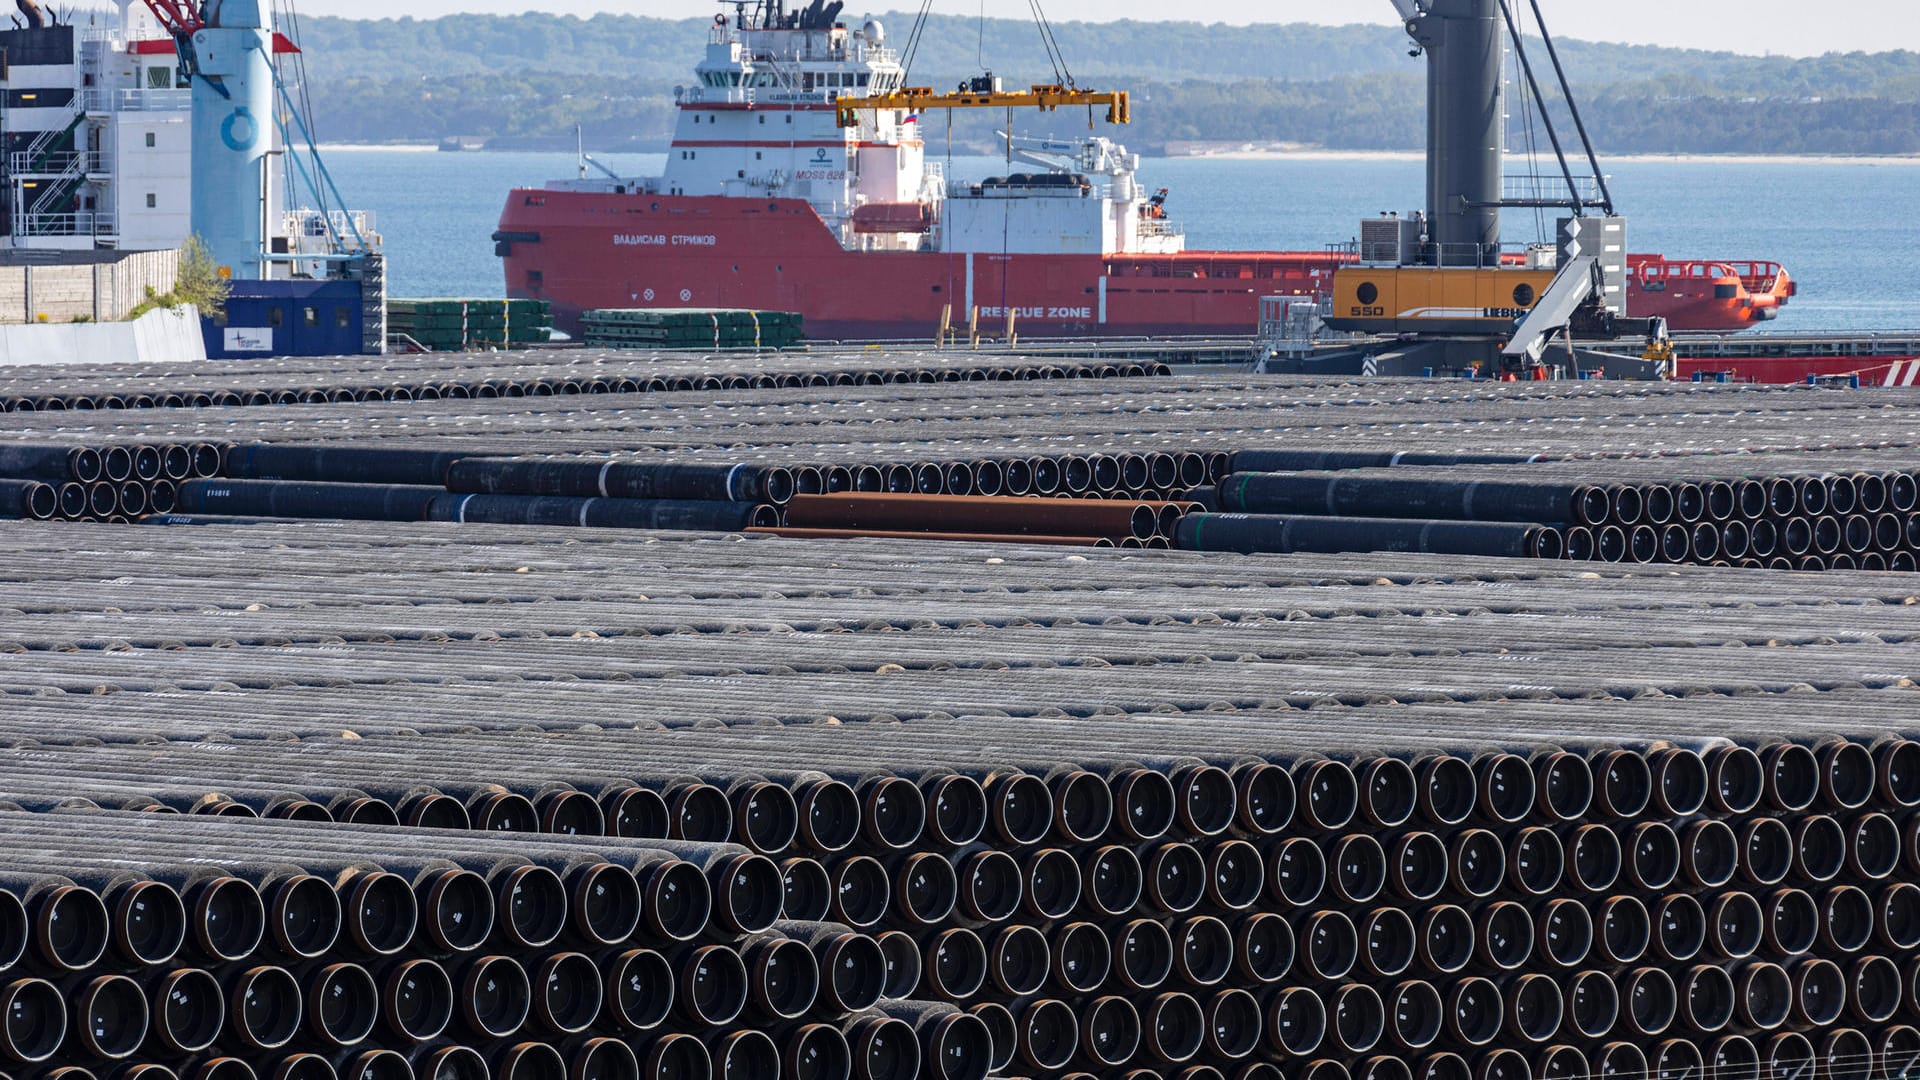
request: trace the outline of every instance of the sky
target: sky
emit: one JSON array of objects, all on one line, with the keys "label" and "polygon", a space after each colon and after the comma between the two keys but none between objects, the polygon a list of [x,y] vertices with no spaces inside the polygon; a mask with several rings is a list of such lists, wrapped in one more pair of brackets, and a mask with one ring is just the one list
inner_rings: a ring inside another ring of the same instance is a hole
[{"label": "sky", "polygon": [[[1911,0],[1828,0],[1823,5],[1791,0],[1541,0],[1554,35],[1604,41],[1804,56],[1834,51],[1920,50],[1920,7]],[[611,12],[683,18],[720,9],[709,0],[402,0],[298,0],[297,10],[304,14],[388,18],[403,13],[423,18],[465,11],[507,14],[539,9],[578,15]],[[1215,0],[1205,7],[1205,21],[1248,22],[1393,23],[1398,21],[1388,0]],[[1045,0],[1045,11],[1053,20],[1087,20],[1192,18],[1196,8],[1154,0]],[[983,2],[988,16],[1026,18],[1025,0],[958,0],[933,7],[938,14],[972,14]],[[848,16],[919,6],[894,2],[865,5],[848,0]]]}]

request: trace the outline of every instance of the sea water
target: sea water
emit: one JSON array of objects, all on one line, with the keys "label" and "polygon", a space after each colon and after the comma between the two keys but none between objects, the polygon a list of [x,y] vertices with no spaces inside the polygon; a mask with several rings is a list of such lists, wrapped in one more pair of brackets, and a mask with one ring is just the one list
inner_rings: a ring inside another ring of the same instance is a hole
[{"label": "sea water", "polygon": [[[1606,166],[1616,208],[1629,218],[1630,249],[1688,258],[1778,261],[1786,266],[1802,290],[1767,332],[1920,330],[1920,165],[1905,163],[1839,163],[1815,160],[1744,161],[1631,159]],[[577,175],[578,162],[568,153],[440,153],[430,151],[338,148],[324,157],[348,204],[374,210],[389,253],[391,292],[397,296],[499,296],[504,278],[490,239],[509,189]],[[1185,229],[1190,249],[1316,250],[1354,237],[1361,217],[1416,206],[1423,196],[1422,166],[1415,156],[1351,159],[1316,157],[1144,159],[1138,179],[1149,192],[1165,186],[1169,217]],[[1553,212],[1508,211],[1504,238],[1517,243],[1552,237]],[[664,155],[607,155],[601,160],[621,175],[653,175],[663,167]],[[952,158],[948,176],[975,178],[1011,171],[1003,158]]]}]

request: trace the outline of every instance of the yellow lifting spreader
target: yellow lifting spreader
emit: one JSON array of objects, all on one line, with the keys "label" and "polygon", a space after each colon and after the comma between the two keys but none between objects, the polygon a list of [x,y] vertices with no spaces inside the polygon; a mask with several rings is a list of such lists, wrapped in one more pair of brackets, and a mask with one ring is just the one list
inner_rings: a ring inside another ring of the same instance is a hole
[{"label": "yellow lifting spreader", "polygon": [[995,108],[1031,107],[1050,112],[1064,106],[1107,106],[1107,122],[1122,124],[1130,123],[1129,95],[1126,91],[1106,92],[1071,89],[1062,85],[1033,85],[1029,91],[996,91],[936,93],[930,87],[906,87],[894,92],[860,97],[840,97],[835,102],[837,125],[842,128],[858,126],[860,112],[895,109],[916,112],[932,109]]}]

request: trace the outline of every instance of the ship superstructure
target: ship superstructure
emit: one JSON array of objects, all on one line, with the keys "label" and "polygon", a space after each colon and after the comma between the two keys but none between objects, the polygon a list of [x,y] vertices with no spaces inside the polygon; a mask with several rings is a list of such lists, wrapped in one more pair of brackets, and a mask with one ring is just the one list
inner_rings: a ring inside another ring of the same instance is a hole
[{"label": "ship superstructure", "polygon": [[0,200],[0,247],[15,249],[159,249],[177,247],[189,231],[191,92],[178,86],[173,44],[144,7],[128,1],[111,10],[83,13],[75,22],[26,26],[0,31],[0,50],[5,56],[0,113]]},{"label": "ship superstructure", "polygon": [[[1069,87],[1035,86],[1032,94],[1001,94],[1000,80],[985,74],[942,96],[906,86],[907,72],[880,22],[852,28],[838,20],[842,4],[818,0],[795,12],[773,1],[734,4],[734,14],[715,17],[692,84],[675,89],[676,120],[664,170],[656,177],[622,177],[582,154],[578,177],[510,192],[495,238],[510,296],[550,300],[559,326],[573,330],[584,309],[629,307],[737,307],[799,311],[815,337],[869,339],[929,337],[947,323],[1018,321],[1027,336],[1251,335],[1263,296],[1326,296],[1335,270],[1354,257],[1331,249],[1311,252],[1195,251],[1167,212],[1168,193],[1140,185],[1139,158],[1109,138],[1035,139],[1002,133],[1011,165],[1005,174],[966,180],[946,175],[945,163],[929,155],[913,101],[1049,101],[1075,94]],[[1719,307],[1689,306],[1677,329],[1732,329],[1760,316],[1736,299]],[[1657,307],[1664,297],[1640,291],[1637,277],[1628,283],[1629,299]]]}]

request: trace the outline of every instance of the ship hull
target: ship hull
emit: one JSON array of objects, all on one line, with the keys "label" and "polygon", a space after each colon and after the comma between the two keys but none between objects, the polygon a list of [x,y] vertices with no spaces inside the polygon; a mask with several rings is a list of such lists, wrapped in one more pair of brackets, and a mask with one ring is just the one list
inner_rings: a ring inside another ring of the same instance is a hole
[{"label": "ship hull", "polygon": [[982,333],[1002,334],[1010,310],[1018,333],[1028,337],[1250,335],[1257,325],[1260,296],[1317,292],[1338,261],[1318,253],[1187,252],[1177,255],[1132,255],[847,251],[805,201],[514,191],[501,221],[499,237],[509,294],[551,300],[559,326],[571,329],[586,309],[630,307],[748,308],[802,312],[809,338],[884,340],[932,338],[944,315],[962,329],[977,305]]},{"label": "ship hull", "polygon": [[[946,317],[962,333],[977,306],[981,334],[1002,336],[1009,310],[1022,337],[1251,336],[1258,326],[1261,296],[1324,294],[1344,256],[1323,252],[1188,251],[1171,255],[1126,255],[847,250],[806,200],[671,196],[522,189],[511,192],[496,236],[510,296],[549,300],[560,328],[575,332],[582,311],[597,308],[745,308],[801,312],[812,340],[931,340]],[[1757,314],[1737,299],[1640,290],[1630,282],[1629,311],[1638,316],[1665,316],[1675,331],[1730,332],[1755,325]]]}]

